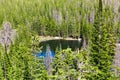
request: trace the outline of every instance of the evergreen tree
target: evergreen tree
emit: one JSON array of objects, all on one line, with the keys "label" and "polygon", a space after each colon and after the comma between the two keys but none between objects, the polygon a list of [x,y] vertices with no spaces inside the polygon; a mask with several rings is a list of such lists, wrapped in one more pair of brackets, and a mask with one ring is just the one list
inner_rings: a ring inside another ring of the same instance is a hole
[{"label": "evergreen tree", "polygon": [[66,79],[70,80],[74,80],[78,78],[78,72],[76,68],[77,63],[76,60],[76,54],[75,56],[74,52],[70,51],[72,50],[68,48],[69,49],[61,51],[57,53],[56,52],[56,56],[53,63],[53,70],[54,68],[53,72],[53,76],[55,76],[55,80],[57,79],[58,80],[66,80]]},{"label": "evergreen tree", "polygon": [[24,66],[25,64],[23,76],[23,80],[32,80],[32,74],[31,76],[30,71],[28,61],[27,59],[24,59]]},{"label": "evergreen tree", "polygon": [[111,26],[112,26],[114,25],[110,25],[103,23],[109,20],[108,17],[103,11],[102,2],[102,0],[99,0],[99,8],[97,13],[96,18],[93,29],[92,39],[91,42],[92,42],[91,45],[90,60],[90,63],[95,69],[94,73],[96,74],[91,74],[90,78],[88,79],[97,80],[95,79],[100,80],[109,80],[111,77],[111,72],[110,70],[112,67],[113,58],[115,53],[115,43],[114,32]]},{"label": "evergreen tree", "polygon": [[32,75],[32,79],[35,80],[49,80],[49,78],[47,70],[44,62],[44,58],[39,58],[39,60],[36,56],[35,58],[34,56],[33,61],[29,62],[34,66],[31,67],[31,71],[30,71]]}]

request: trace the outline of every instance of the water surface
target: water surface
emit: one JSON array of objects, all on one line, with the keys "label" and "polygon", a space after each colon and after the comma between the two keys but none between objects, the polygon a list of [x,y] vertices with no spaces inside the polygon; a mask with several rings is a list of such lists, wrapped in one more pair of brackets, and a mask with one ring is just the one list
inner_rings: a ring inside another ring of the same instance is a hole
[{"label": "water surface", "polygon": [[60,50],[64,49],[71,48],[72,52],[73,51],[77,49],[80,49],[81,47],[80,41],[76,40],[68,40],[61,39],[57,40],[52,40],[44,41],[39,44],[40,47],[44,47],[42,49],[42,53],[39,53],[35,56],[40,57],[45,57],[46,58],[47,53],[46,55],[47,50],[46,52],[46,48],[49,44],[50,49],[51,53],[50,51],[50,55],[52,58],[56,55],[55,54],[56,49]]},{"label": "water surface", "polygon": [[60,48],[63,49],[71,48],[72,52],[73,51],[79,48],[80,50],[81,45],[79,41],[77,40],[69,40],[59,39],[57,40],[52,40],[44,41],[39,44],[39,46],[40,46],[44,47],[42,49],[43,52],[46,51],[46,46],[49,45],[51,50],[51,51],[55,51],[57,47],[59,50]]}]

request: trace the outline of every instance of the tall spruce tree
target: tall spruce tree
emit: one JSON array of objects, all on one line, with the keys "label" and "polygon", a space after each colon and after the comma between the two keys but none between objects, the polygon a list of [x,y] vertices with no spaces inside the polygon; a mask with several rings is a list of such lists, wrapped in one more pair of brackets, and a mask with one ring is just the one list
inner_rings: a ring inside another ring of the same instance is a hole
[{"label": "tall spruce tree", "polygon": [[94,72],[95,74],[92,73],[89,79],[92,80],[110,80],[111,76],[111,72],[110,70],[112,67],[112,63],[115,51],[114,52],[115,48],[115,44],[114,31],[112,29],[112,24],[108,25],[106,22],[110,19],[108,16],[107,12],[104,10],[103,9],[102,0],[99,0],[99,7],[95,18],[95,22],[93,28],[92,38],[91,43],[90,61],[90,64],[95,68]]}]

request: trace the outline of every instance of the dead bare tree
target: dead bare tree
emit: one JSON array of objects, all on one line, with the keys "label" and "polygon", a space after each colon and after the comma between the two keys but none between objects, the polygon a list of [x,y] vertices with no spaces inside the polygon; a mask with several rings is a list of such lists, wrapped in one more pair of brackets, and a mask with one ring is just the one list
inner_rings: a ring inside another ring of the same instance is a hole
[{"label": "dead bare tree", "polygon": [[45,64],[49,75],[51,75],[52,68],[51,64],[52,62],[51,51],[49,46],[47,46],[46,49],[46,53]]},{"label": "dead bare tree", "polygon": [[0,32],[0,44],[2,45],[4,49],[4,53],[2,54],[3,58],[3,73],[5,80],[7,80],[7,64],[6,66],[7,62],[8,61],[10,65],[10,61],[8,55],[10,47],[10,46],[13,42],[15,37],[16,31],[15,29],[12,29],[12,27],[10,23],[9,22],[5,22],[3,25],[3,28]]}]

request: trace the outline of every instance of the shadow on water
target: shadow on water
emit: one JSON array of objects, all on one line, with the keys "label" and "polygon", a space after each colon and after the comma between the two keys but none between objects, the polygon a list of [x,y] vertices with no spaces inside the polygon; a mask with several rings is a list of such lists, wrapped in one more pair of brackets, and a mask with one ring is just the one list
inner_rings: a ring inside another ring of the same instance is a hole
[{"label": "shadow on water", "polygon": [[46,46],[49,45],[51,50],[54,51],[57,49],[55,48],[68,49],[66,48],[71,48],[72,52],[73,51],[79,48],[80,50],[81,46],[81,45],[79,41],[77,40],[68,40],[60,39],[58,40],[52,40],[44,41],[39,44],[39,46],[40,46],[44,47],[42,49],[42,51],[45,51],[46,50]]}]

